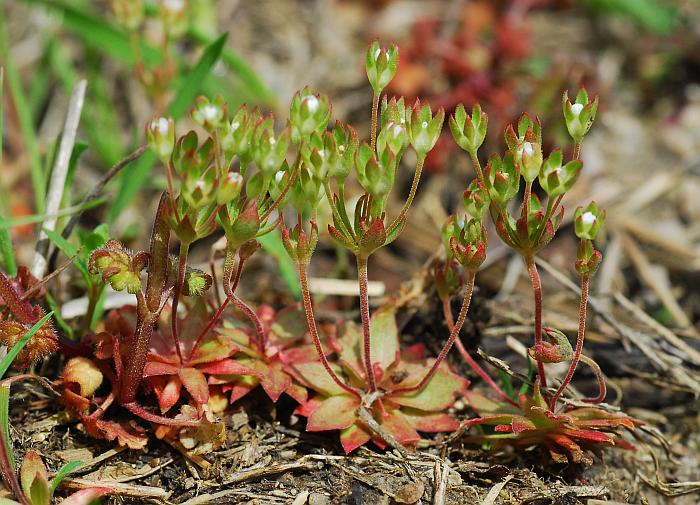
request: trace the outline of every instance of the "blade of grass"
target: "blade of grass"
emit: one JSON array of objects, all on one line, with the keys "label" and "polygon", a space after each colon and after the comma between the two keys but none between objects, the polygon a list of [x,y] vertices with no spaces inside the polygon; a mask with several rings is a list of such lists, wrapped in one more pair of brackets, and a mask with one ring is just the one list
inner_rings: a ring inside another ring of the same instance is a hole
[{"label": "blade of grass", "polygon": [[52,494],[64,479],[73,472],[84,463],[78,460],[74,460],[67,463],[62,466],[55,475],[51,481],[49,486],[49,490],[51,494]]},{"label": "blade of grass", "polygon": [[14,65],[7,37],[4,16],[0,16],[0,56],[4,62],[8,88],[17,114],[20,129],[27,153],[34,194],[34,200],[38,212],[42,212],[44,208],[46,183],[42,167],[41,156],[30,109],[23,91],[23,86],[19,74]]},{"label": "blade of grass", "polygon": [[667,2],[662,2],[655,0],[586,0],[586,3],[593,8],[614,13],[617,13],[635,21],[647,30],[657,35],[665,35],[669,34],[677,23],[679,18],[677,9],[672,5]]},{"label": "blade of grass", "polygon": [[9,431],[9,407],[10,385],[6,384],[0,383],[0,433],[5,442],[4,445],[6,449],[6,456],[12,470],[16,471],[16,463],[12,449],[12,446]]},{"label": "blade of grass", "polygon": [[285,250],[279,232],[276,231],[262,236],[257,239],[265,251],[277,260],[281,276],[288,288],[293,294],[296,300],[301,298],[301,293],[297,276],[297,270],[295,265]]},{"label": "blade of grass", "polygon": [[[34,224],[43,222],[49,216],[45,214],[36,214],[28,216],[24,216],[5,221],[4,223],[0,222],[0,229],[7,229],[28,224]],[[63,208],[51,216],[56,218],[66,216],[96,207],[104,203],[105,199],[101,197],[82,204]]]},{"label": "blade of grass", "polygon": [[[97,49],[130,66],[134,65],[136,61],[127,35],[121,30],[111,24],[102,17],[84,8],[79,9],[59,0],[21,0],[26,4],[39,5],[47,10],[59,14],[64,27],[79,36],[88,47]],[[142,56],[148,64],[153,64],[161,61],[160,53],[154,48],[145,44],[140,42]]]},{"label": "blade of grass", "polygon": [[83,277],[89,284],[91,278],[84,260],[78,253],[78,248],[67,240],[59,233],[53,230],[50,230],[45,228],[44,231],[48,237],[65,256],[69,258],[74,257],[73,263],[83,276]]},{"label": "blade of grass", "polygon": [[[196,64],[187,74],[186,78],[168,107],[168,113],[176,120],[182,116],[195,99],[201,87],[204,80],[220,57],[227,35],[223,34],[207,47]],[[147,180],[156,158],[150,150],[134,165],[126,168],[120,175],[120,189],[110,211],[109,217],[112,222],[119,216]]]},{"label": "blade of grass", "polygon": [[[17,266],[15,261],[12,241],[7,227],[0,229],[0,254],[2,257],[5,270],[9,277],[14,277],[17,272]],[[3,166],[3,149],[4,127],[4,112],[3,108],[4,102],[4,68],[0,66],[0,170]],[[0,225],[5,223],[4,211],[0,210]]]},{"label": "blade of grass", "polygon": [[21,339],[9,350],[7,354],[0,362],[0,378],[4,377],[5,374],[19,353],[26,345],[29,341],[53,315],[53,310],[43,317],[29,329]]}]

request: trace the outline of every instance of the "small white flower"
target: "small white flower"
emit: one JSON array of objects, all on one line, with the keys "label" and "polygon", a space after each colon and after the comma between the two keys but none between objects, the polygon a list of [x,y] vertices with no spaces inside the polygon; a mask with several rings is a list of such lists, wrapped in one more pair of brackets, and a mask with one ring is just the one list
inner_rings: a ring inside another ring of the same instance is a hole
[{"label": "small white flower", "polygon": [[276,140],[272,137],[270,137],[269,140],[269,144],[274,146],[276,144]]},{"label": "small white flower", "polygon": [[282,180],[285,174],[285,171],[279,170],[281,171],[276,172],[275,177],[275,181],[279,184]]},{"label": "small white flower", "polygon": [[319,156],[323,159],[325,154],[324,150],[319,150],[318,153]]},{"label": "small white flower", "polygon": [[338,150],[340,153],[344,153],[345,151],[345,146],[343,145],[339,145],[338,148]]},{"label": "small white flower", "polygon": [[185,9],[186,5],[186,0],[162,0],[162,6],[167,10],[173,13],[177,14],[181,12]]},{"label": "small white flower", "polygon": [[153,130],[157,130],[161,135],[164,135],[168,134],[169,128],[169,122],[167,118],[162,117],[157,120],[157,122],[154,121],[155,125],[151,126]]},{"label": "small white flower", "polygon": [[534,149],[532,143],[528,142],[524,142],[517,150],[517,154],[519,158],[522,158],[523,154],[530,156],[534,153]]},{"label": "small white flower", "polygon": [[237,130],[240,125],[241,124],[237,121],[235,121],[231,123],[230,128],[233,131]]},{"label": "small white flower", "polygon": [[597,218],[595,214],[591,212],[585,212],[581,217],[582,222],[586,225],[591,225],[596,222]]},{"label": "small white flower", "polygon": [[575,103],[571,106],[571,110],[572,112],[575,116],[579,116],[580,113],[584,107],[584,105],[579,103]]},{"label": "small white flower", "polygon": [[377,47],[374,54],[374,59],[377,60],[381,52],[381,49],[378,47]]},{"label": "small white flower", "polygon": [[202,109],[202,115],[206,121],[211,121],[216,120],[219,114],[219,108],[211,104],[206,104]]},{"label": "small white flower", "polygon": [[306,97],[305,96],[304,101],[306,104],[307,109],[312,113],[316,112],[316,110],[318,110],[319,105],[319,101],[314,95],[310,95]]},{"label": "small white flower", "polygon": [[428,127],[428,123],[429,122],[426,121],[422,122],[421,126],[424,130],[425,129]]},{"label": "small white flower", "polygon": [[392,132],[394,136],[394,137],[398,137],[402,134],[403,130],[403,128],[399,125],[394,125]]}]

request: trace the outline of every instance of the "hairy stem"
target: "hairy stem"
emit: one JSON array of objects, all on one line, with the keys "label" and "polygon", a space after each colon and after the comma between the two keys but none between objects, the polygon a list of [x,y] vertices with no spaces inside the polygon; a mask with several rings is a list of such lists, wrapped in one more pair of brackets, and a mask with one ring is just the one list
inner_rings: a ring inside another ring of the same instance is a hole
[{"label": "hairy stem", "polygon": [[437,358],[430,369],[419,383],[414,386],[402,388],[392,391],[392,394],[409,393],[421,390],[432,378],[447,355],[453,344],[458,337],[466,318],[472,296],[476,272],[469,270],[468,275],[466,289],[462,305],[457,320],[456,324],[453,325],[448,339],[441,350]]},{"label": "hairy stem", "polygon": [[576,142],[574,146],[573,155],[573,159],[575,160],[579,159],[580,155],[581,147],[581,143],[577,142]]},{"label": "hairy stem", "polygon": [[571,381],[575,372],[581,356],[585,335],[587,305],[589,282],[589,275],[583,275],[581,283],[581,293],[579,311],[579,323],[576,346],[572,360],[566,376],[557,390],[554,394],[550,401],[550,410],[554,411],[556,407],[556,402]]},{"label": "hairy stem", "polygon": [[406,201],[399,215],[398,215],[387,229],[388,230],[392,230],[401,220],[405,218],[411,206],[416,194],[418,185],[422,172],[423,167],[425,160],[425,155],[419,156],[411,187]]},{"label": "hairy stem", "polygon": [[[509,397],[477,362],[473,358],[466,349],[458,335],[453,342],[462,358],[473,371],[488,385],[492,388],[501,399],[512,405],[517,406],[517,404]],[[449,298],[443,298],[442,303],[443,313],[450,332],[454,331],[455,325]]]},{"label": "hairy stem", "polygon": [[246,303],[241,299],[235,295],[235,290],[240,280],[244,261],[239,258],[238,267],[234,272],[235,258],[237,254],[237,249],[227,247],[224,269],[224,291],[228,300],[246,315],[253,325],[255,334],[256,345],[261,355],[265,356],[266,334],[261,321],[255,311]]},{"label": "hairy stem", "polygon": [[581,354],[580,360],[587,364],[593,371],[596,377],[598,383],[599,391],[598,396],[591,398],[586,398],[581,401],[589,403],[599,403],[603,402],[607,394],[607,387],[601,370],[598,364],[593,360],[585,355]]},{"label": "hairy stem", "polygon": [[485,185],[485,181],[484,176],[481,165],[478,159],[477,154],[476,152],[470,152],[470,157],[474,168],[477,174],[478,178],[481,183]]},{"label": "hairy stem", "polygon": [[374,154],[376,147],[376,140],[378,124],[378,114],[379,102],[380,96],[376,93],[373,98],[371,117],[370,145],[372,151]]},{"label": "hairy stem", "polygon": [[[540,277],[533,257],[530,256],[525,258],[526,263],[531,280],[533,289],[535,307],[534,308],[534,330],[535,344],[538,345],[542,343],[542,293]],[[542,387],[545,388],[547,383],[543,362],[537,361],[538,373]]]},{"label": "hairy stem", "polygon": [[297,263],[304,308],[308,326],[315,348],[324,368],[333,381],[340,387],[357,398],[362,398],[361,392],[342,381],[331,367],[321,344],[315,319],[311,297],[308,285],[307,263],[300,261]]},{"label": "hairy stem", "polygon": [[171,316],[171,330],[174,343],[180,361],[182,364],[182,353],[178,333],[178,317],[177,312],[185,275],[189,248],[190,244],[187,242],[181,242],[180,244],[178,264],[178,272],[173,294],[173,298]]},{"label": "hairy stem", "polygon": [[361,320],[363,332],[363,357],[366,376],[370,392],[375,392],[377,389],[375,376],[371,359],[371,344],[370,321],[368,294],[367,258],[359,256],[357,258],[358,279],[360,295],[360,302]]},{"label": "hairy stem", "polygon": [[[157,320],[158,314],[149,311],[142,293],[138,293],[137,314],[136,328],[133,341],[134,347],[128,355],[130,359],[125,364],[124,369],[120,379],[119,404],[123,406],[135,402],[139,386],[142,380],[147,356],[148,349],[155,324]],[[114,350],[115,354],[120,352],[117,346]]]},{"label": "hairy stem", "polygon": [[187,419],[179,420],[162,416],[157,414],[152,413],[136,402],[133,402],[121,405],[133,414],[145,420],[162,425],[179,427],[196,426],[200,425],[202,419]]}]

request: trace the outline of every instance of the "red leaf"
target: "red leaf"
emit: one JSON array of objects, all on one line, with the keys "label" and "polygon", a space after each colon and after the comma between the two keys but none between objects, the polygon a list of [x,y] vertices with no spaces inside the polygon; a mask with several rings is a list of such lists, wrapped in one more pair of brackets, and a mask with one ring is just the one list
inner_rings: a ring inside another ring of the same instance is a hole
[{"label": "red leaf", "polygon": [[113,490],[105,487],[91,487],[93,488],[84,489],[70,495],[61,502],[61,505],[93,505],[98,503],[100,498],[113,492]]},{"label": "red leaf", "polygon": [[453,432],[459,428],[460,423],[446,413],[426,413],[418,410],[408,409],[402,409],[401,412],[412,427],[418,431],[431,433],[444,432]]},{"label": "red leaf", "polygon": [[400,411],[396,410],[397,411],[390,412],[387,417],[383,418],[380,422],[381,427],[394,436],[398,442],[405,446],[410,447],[415,446],[420,440],[419,434],[415,431],[406,418]]},{"label": "red leaf", "polygon": [[195,368],[181,368],[178,373],[180,379],[185,388],[195,402],[201,405],[206,404],[209,398],[209,389],[206,378],[202,372]]},{"label": "red leaf", "polygon": [[217,361],[201,366],[196,367],[203,373],[213,375],[251,375],[260,376],[257,371],[230,359],[226,359]]},{"label": "red leaf", "polygon": [[350,427],[357,419],[356,411],[360,404],[360,399],[347,395],[339,395],[330,397],[321,401],[308,418],[307,427],[307,431],[316,431],[341,430]]},{"label": "red leaf", "polygon": [[[264,369],[260,368],[259,370],[261,374],[261,384],[266,393],[274,403],[279,399],[280,395],[292,385],[292,379],[283,369],[283,364],[277,360],[265,365]],[[256,362],[259,363],[263,366],[263,362]]]},{"label": "red leaf", "polygon": [[131,449],[141,449],[146,446],[148,440],[144,433],[143,429],[131,424],[124,422],[119,423],[89,418],[82,418],[82,420],[88,433],[95,438],[103,438],[109,441],[113,441],[116,439],[121,446],[125,446]]},{"label": "red leaf", "polygon": [[342,446],[346,454],[349,454],[369,441],[371,437],[369,433],[359,422],[355,422],[355,423],[341,432],[340,438]]},{"label": "red leaf", "polygon": [[174,375],[178,373],[179,367],[170,364],[154,361],[150,361],[146,363],[143,373],[144,377],[166,375]]}]

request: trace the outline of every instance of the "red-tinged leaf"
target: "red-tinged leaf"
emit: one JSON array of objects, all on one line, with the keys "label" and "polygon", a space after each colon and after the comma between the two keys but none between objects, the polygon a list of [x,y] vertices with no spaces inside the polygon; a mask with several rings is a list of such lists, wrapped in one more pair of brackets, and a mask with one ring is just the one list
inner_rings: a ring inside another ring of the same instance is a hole
[{"label": "red-tinged leaf", "polygon": [[65,385],[73,384],[77,385],[78,392],[81,396],[86,397],[92,396],[102,383],[103,379],[103,374],[93,361],[84,357],[73,357],[66,364],[63,371],[64,383]]},{"label": "red-tinged leaf", "polygon": [[320,362],[312,362],[306,363],[292,364],[292,368],[303,382],[309,387],[325,396],[333,396],[345,394],[345,390],[336,383],[334,381]]},{"label": "red-tinged leaf", "polygon": [[341,362],[351,368],[357,370],[363,369],[362,360],[362,334],[360,328],[352,322],[344,324],[342,336],[334,343],[339,347],[338,357]]},{"label": "red-tinged leaf", "polygon": [[311,432],[315,431],[342,430],[351,426],[357,419],[356,411],[360,404],[360,400],[355,397],[347,395],[340,395],[327,398],[320,402],[309,416],[306,429]]},{"label": "red-tinged leaf", "polygon": [[306,388],[296,383],[292,382],[289,387],[284,392],[291,397],[296,401],[301,404],[307,401],[308,397],[308,392]]},{"label": "red-tinged leaf", "polygon": [[513,433],[517,435],[525,431],[531,431],[537,429],[533,422],[525,417],[519,416],[514,416],[511,425]]},{"label": "red-tinged leaf", "polygon": [[426,348],[424,344],[420,343],[416,343],[402,349],[401,353],[403,357],[407,360],[420,362],[425,359],[426,352]]},{"label": "red-tinged leaf", "polygon": [[427,413],[418,410],[405,408],[401,410],[402,413],[411,426],[418,431],[430,433],[448,432],[452,432],[456,430],[460,427],[460,423],[446,413]]},{"label": "red-tinged leaf", "polygon": [[414,447],[420,440],[420,436],[414,429],[403,414],[400,411],[396,410],[395,411],[389,412],[387,416],[381,419],[380,424],[382,428],[394,436],[398,442],[407,447]]},{"label": "red-tinged leaf", "polygon": [[313,412],[313,411],[317,409],[320,404],[325,398],[321,396],[317,395],[304,402],[300,403],[300,405],[295,409],[294,414],[303,416],[308,418]]},{"label": "red-tinged leaf", "polygon": [[[282,362],[286,364],[303,363],[318,361],[319,357],[313,344],[306,344],[304,345],[296,345],[288,349],[284,349],[279,353],[279,357]],[[323,346],[327,356],[333,354],[332,350],[326,346]]]},{"label": "red-tinged leaf", "polygon": [[173,375],[178,374],[179,367],[171,364],[154,361],[150,361],[146,363],[143,373],[144,377],[156,376],[165,375]]},{"label": "red-tinged leaf", "polygon": [[499,425],[495,426],[494,431],[500,433],[512,433],[513,430],[512,425]]},{"label": "red-tinged leaf", "polygon": [[398,329],[395,317],[395,307],[391,304],[387,304],[374,312],[370,323],[371,339],[371,358],[373,363],[378,363],[383,371],[390,367],[399,357],[399,346]]},{"label": "red-tinged leaf", "polygon": [[369,441],[372,438],[370,434],[359,421],[349,427],[341,431],[340,438],[342,446],[346,454],[349,454]]},{"label": "red-tinged leaf", "polygon": [[95,438],[103,438],[109,441],[117,440],[118,444],[133,449],[141,449],[146,446],[148,439],[144,434],[144,430],[135,425],[124,422],[119,423],[101,420],[99,419],[83,418],[82,421],[88,433]]},{"label": "red-tinged leaf", "polygon": [[504,414],[502,415],[488,415],[475,418],[467,420],[462,422],[462,426],[485,425],[498,425],[506,422],[509,428],[514,416],[510,414]]},{"label": "red-tinged leaf", "polygon": [[551,444],[547,444],[550,456],[555,463],[560,464],[566,464],[569,462],[567,457],[561,452]]},{"label": "red-tinged leaf", "polygon": [[229,389],[226,391],[230,391],[230,395],[229,402],[232,404],[246,395],[256,388],[259,383],[259,379],[253,378],[253,383],[246,383],[242,382],[235,384]]},{"label": "red-tinged leaf", "polygon": [[20,476],[21,485],[25,495],[29,496],[32,485],[36,478],[43,478],[44,482],[48,482],[48,475],[47,470],[43,462],[41,457],[37,452],[32,450],[26,453],[21,465]]},{"label": "red-tinged leaf", "polygon": [[70,495],[61,502],[61,505],[96,505],[101,503],[103,497],[112,493],[112,489],[104,487],[94,487],[92,488],[84,489]]},{"label": "red-tinged leaf", "polygon": [[575,439],[585,440],[613,445],[615,444],[615,435],[599,431],[592,430],[561,428],[560,432]]},{"label": "red-tinged leaf", "polygon": [[592,459],[586,455],[579,445],[566,435],[556,434],[551,434],[548,438],[558,445],[566,449],[571,457],[570,460],[576,463],[592,464]]},{"label": "red-tinged leaf", "polygon": [[468,386],[468,382],[464,379],[451,372],[444,367],[440,367],[430,381],[420,390],[414,393],[391,395],[390,397],[392,401],[400,405],[414,408],[426,411],[441,411],[450,407],[454,402],[456,397],[462,395]]},{"label": "red-tinged leaf", "polygon": [[502,413],[507,412],[511,412],[515,413],[520,412],[508,403],[495,401],[478,392],[471,389],[469,389],[465,392],[465,396],[471,408],[481,415]]},{"label": "red-tinged leaf", "polygon": [[207,383],[207,380],[202,372],[195,368],[183,368],[179,370],[178,375],[183,385],[194,401],[200,405],[203,405],[207,403],[209,398],[209,387]]},{"label": "red-tinged leaf", "polygon": [[279,343],[289,344],[304,337],[308,332],[308,328],[303,307],[299,304],[295,304],[278,311],[271,325],[269,334],[270,340],[273,344],[281,344]]},{"label": "red-tinged leaf", "polygon": [[249,367],[230,359],[225,359],[223,360],[214,362],[201,366],[196,367],[203,373],[213,375],[252,375],[259,376],[259,372]]},{"label": "red-tinged leaf", "polygon": [[224,335],[217,335],[215,338],[211,338],[207,340],[199,347],[195,356],[190,360],[189,364],[194,365],[204,364],[224,359],[230,357],[238,351],[239,347],[232,337]]},{"label": "red-tinged leaf", "polygon": [[260,361],[257,362],[257,368],[261,375],[261,384],[267,395],[273,402],[277,401],[283,392],[292,385],[292,378],[283,369],[284,366],[278,359],[267,364]]},{"label": "red-tinged leaf", "polygon": [[180,380],[177,376],[163,377],[165,376],[155,376],[146,379],[153,389],[158,399],[161,413],[165,413],[177,403],[180,397],[181,393],[182,384]]}]

